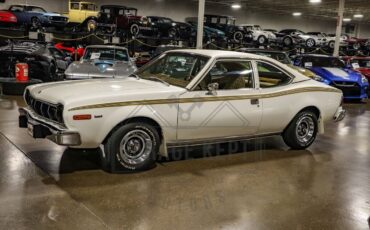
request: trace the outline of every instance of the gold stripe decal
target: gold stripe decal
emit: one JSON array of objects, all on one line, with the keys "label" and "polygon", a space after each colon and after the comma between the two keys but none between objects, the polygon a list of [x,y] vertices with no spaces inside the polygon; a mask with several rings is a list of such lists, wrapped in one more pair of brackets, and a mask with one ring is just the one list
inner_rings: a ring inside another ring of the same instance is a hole
[{"label": "gold stripe decal", "polygon": [[91,109],[107,108],[114,107],[132,106],[141,105],[152,105],[163,104],[186,103],[190,103],[214,101],[224,101],[237,100],[256,99],[271,98],[300,93],[311,92],[330,92],[341,93],[343,92],[335,88],[313,87],[305,87],[307,88],[292,89],[290,90],[271,93],[259,94],[250,95],[232,96],[213,96],[207,97],[185,98],[175,98],[148,100],[129,101],[99,104],[87,105],[85,106],[75,107],[68,110],[70,111],[84,110]]}]

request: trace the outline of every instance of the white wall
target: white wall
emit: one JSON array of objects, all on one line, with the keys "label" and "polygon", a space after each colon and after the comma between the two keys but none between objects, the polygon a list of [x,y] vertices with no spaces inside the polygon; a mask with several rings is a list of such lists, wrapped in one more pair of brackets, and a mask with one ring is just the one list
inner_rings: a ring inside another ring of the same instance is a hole
[{"label": "white wall", "polygon": [[[237,23],[245,23],[258,24],[267,29],[267,28],[280,30],[281,29],[296,28],[307,32],[312,31],[318,31],[330,33],[335,33],[336,20],[326,20],[314,18],[303,17],[294,17],[290,15],[283,15],[251,11],[247,9],[233,10],[227,7],[214,5],[207,5],[206,9],[206,13],[213,14],[231,15],[237,18]],[[153,15],[164,16],[172,18],[175,20],[182,21],[187,17],[192,17],[197,16],[197,2],[190,0],[108,0],[95,0],[99,5],[106,4],[113,4],[130,6],[138,8],[140,15]],[[67,9],[68,0],[6,0],[6,3],[0,4],[0,8],[7,8],[9,4],[26,3],[34,5],[39,5],[50,11],[61,12],[65,12]],[[359,37],[370,37],[370,24],[363,24],[359,26]]]}]

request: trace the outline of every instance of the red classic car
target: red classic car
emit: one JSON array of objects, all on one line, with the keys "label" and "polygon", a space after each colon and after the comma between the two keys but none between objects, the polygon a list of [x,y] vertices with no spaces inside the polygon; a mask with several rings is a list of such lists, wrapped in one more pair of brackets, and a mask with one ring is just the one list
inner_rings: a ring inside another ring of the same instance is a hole
[{"label": "red classic car", "polygon": [[85,50],[86,49],[81,46],[80,45],[76,47],[70,44],[66,43],[64,43],[60,42],[60,43],[55,44],[55,48],[59,49],[60,50],[64,51],[70,54],[74,60],[79,60],[83,55]]},{"label": "red classic car", "polygon": [[370,57],[366,56],[346,56],[341,58],[346,62],[346,64],[349,66],[353,69],[358,71],[362,73],[369,81],[370,79]]}]

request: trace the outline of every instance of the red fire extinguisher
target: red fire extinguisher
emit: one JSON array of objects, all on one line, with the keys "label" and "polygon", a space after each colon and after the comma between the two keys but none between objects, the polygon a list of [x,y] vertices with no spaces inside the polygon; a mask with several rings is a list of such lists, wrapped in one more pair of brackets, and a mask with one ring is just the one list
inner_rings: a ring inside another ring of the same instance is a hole
[{"label": "red fire extinguisher", "polygon": [[15,70],[16,68],[16,81],[23,82],[27,82],[29,79],[29,71],[28,64],[26,63],[16,63]]}]

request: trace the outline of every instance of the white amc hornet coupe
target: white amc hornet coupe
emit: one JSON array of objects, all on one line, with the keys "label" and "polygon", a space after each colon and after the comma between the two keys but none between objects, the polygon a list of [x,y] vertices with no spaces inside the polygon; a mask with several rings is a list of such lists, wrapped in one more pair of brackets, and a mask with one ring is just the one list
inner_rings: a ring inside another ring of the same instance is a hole
[{"label": "white amc hornet coupe", "polygon": [[270,58],[246,53],[210,50],[178,50],[165,53],[129,77],[122,79],[110,79],[69,81],[28,86],[24,96],[28,106],[20,110],[19,125],[23,128],[28,128],[28,132],[35,138],[47,138],[58,144],[75,148],[101,148],[103,167],[108,170],[120,168],[127,170],[144,170],[154,165],[157,154],[166,155],[169,147],[229,141],[269,135],[281,135],[287,145],[294,149],[304,149],[312,144],[318,132],[323,131],[324,123],[331,120],[340,121],[345,117],[345,111],[341,108],[342,94],[339,90],[310,79],[289,67]]}]

